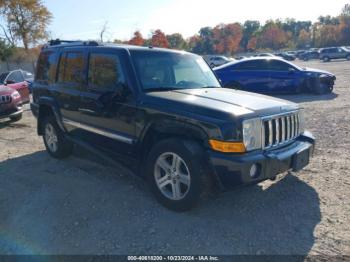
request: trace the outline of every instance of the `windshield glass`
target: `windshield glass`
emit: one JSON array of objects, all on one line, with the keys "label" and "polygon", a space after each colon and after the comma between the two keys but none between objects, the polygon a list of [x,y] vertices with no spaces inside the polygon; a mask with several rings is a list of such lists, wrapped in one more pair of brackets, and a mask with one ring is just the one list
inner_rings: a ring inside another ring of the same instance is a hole
[{"label": "windshield glass", "polygon": [[0,83],[4,83],[5,80],[9,73],[7,72],[8,73],[4,73],[0,74]]},{"label": "windshield glass", "polygon": [[187,89],[210,87],[221,87],[217,79],[209,67],[201,57],[186,53],[158,52],[152,52],[133,50],[132,55],[141,84],[144,91],[158,90]]}]

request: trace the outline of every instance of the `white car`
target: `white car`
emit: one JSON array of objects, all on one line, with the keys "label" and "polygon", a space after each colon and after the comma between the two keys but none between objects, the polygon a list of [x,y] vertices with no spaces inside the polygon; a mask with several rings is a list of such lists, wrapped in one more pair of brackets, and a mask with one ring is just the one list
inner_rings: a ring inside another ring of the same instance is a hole
[{"label": "white car", "polygon": [[204,58],[210,66],[211,67],[213,68],[214,67],[220,66],[229,62],[231,62],[235,60],[232,58],[228,58],[224,56],[218,56],[212,55],[214,56],[208,56],[204,57]]}]

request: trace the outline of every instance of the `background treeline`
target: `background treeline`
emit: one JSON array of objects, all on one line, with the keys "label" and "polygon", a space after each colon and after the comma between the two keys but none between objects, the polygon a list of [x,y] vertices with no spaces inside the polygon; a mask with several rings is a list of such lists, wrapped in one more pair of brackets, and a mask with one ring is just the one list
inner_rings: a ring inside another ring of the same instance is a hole
[{"label": "background treeline", "polygon": [[275,20],[270,20],[263,24],[258,21],[249,20],[242,24],[240,23],[221,24],[214,27],[204,27],[199,30],[198,34],[186,39],[179,33],[167,35],[159,29],[152,32],[151,38],[144,38],[140,32],[136,31],[133,36],[129,41],[114,40],[118,43],[126,43],[136,45],[164,47],[178,49],[183,49],[200,54],[220,54],[233,55],[239,52],[254,52],[262,50],[306,49],[313,47],[322,47],[350,45],[350,4],[344,6],[340,15],[335,17],[327,16],[320,16],[317,22],[305,21],[296,21],[295,19]]},{"label": "background treeline", "polygon": [[[231,56],[237,53],[246,52],[253,52],[265,50],[304,49],[314,47],[320,47],[350,45],[350,4],[346,4],[337,17],[325,16],[319,17],[318,21],[314,22],[308,21],[298,21],[294,19],[276,20],[270,20],[263,24],[258,21],[251,20],[241,23],[220,24],[214,27],[202,27],[198,33],[186,39],[179,33],[167,35],[159,29],[153,31],[149,37],[144,37],[139,31],[135,32],[129,41],[113,40],[117,43],[126,43],[136,45],[162,47],[187,50],[199,54],[225,54]],[[0,0],[0,61],[4,61],[8,69],[10,64],[18,65],[24,61],[34,64],[40,49],[40,44],[46,41],[50,38],[48,27],[53,18],[52,14],[44,4],[42,0]],[[102,39],[107,26],[104,26],[97,38]]]}]

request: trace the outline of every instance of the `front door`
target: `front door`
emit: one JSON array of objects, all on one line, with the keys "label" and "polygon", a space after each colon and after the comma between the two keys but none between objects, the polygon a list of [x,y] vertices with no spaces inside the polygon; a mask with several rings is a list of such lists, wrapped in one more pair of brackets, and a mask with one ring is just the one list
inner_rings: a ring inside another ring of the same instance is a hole
[{"label": "front door", "polygon": [[122,54],[120,50],[104,50],[92,48],[89,53],[88,66],[87,74],[88,78],[87,84],[81,93],[81,97],[79,107],[79,121],[83,131],[81,137],[91,144],[101,149],[117,155],[125,156],[133,153],[132,151],[135,140],[135,119],[136,111],[134,95],[128,86],[125,75],[125,65],[122,63],[127,59],[121,59]]},{"label": "front door", "polygon": [[28,83],[25,81],[21,71],[17,70],[12,72],[8,75],[8,76],[6,80],[7,84],[7,86],[16,90],[20,93],[22,100],[22,102],[26,103],[29,102],[29,92]]}]

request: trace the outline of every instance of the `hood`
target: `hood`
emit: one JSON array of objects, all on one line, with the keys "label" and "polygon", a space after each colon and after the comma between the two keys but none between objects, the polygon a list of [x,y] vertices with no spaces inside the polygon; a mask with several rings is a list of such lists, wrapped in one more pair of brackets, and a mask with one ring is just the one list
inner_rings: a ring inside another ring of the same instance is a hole
[{"label": "hood", "polygon": [[14,91],[15,90],[11,88],[3,85],[0,85],[0,95],[9,95],[13,93]]},{"label": "hood", "polygon": [[334,76],[334,74],[330,73],[330,72],[318,69],[317,69],[306,67],[305,69],[304,67],[304,72],[309,73],[319,74],[317,75],[325,74],[330,76]]},{"label": "hood", "polygon": [[219,113],[223,113],[238,117],[244,117],[248,115],[250,117],[254,115],[261,116],[282,113],[298,109],[298,105],[294,103],[287,101],[263,95],[247,92],[223,88],[204,88],[200,89],[190,89],[169,91],[157,92],[151,92],[146,95],[152,97],[166,99],[169,108],[177,105],[171,105],[171,103],[178,103],[178,110],[183,110],[194,113],[205,114],[209,112],[219,117]]}]

